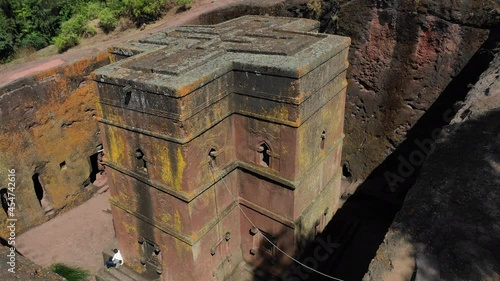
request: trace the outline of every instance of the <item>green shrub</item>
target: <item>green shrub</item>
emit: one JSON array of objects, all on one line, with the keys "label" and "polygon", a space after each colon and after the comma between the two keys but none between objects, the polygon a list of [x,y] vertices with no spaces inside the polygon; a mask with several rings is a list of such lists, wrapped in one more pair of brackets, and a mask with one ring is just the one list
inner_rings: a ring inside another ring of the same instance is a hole
[{"label": "green shrub", "polygon": [[320,0],[309,0],[307,3],[307,7],[310,11],[312,14],[314,19],[319,19],[321,15],[322,9],[322,1]]},{"label": "green shrub", "polygon": [[186,6],[190,6],[192,4],[192,0],[176,0],[176,4],[179,5]]},{"label": "green shrub", "polygon": [[161,16],[162,12],[166,10],[166,7],[168,0],[122,0],[125,7],[125,11],[129,16],[137,25],[141,25],[143,23],[153,21],[157,19]]},{"label": "green shrub", "polygon": [[49,45],[49,40],[39,32],[32,32],[34,33],[27,34],[21,41],[20,47],[24,48],[34,47],[37,51]]},{"label": "green shrub", "polygon": [[74,268],[66,265],[64,264],[58,263],[53,265],[52,265],[50,269],[54,272],[60,275],[65,278],[69,281],[84,281],[85,279],[86,278],[90,276],[90,274],[87,270],[79,268]]},{"label": "green shrub", "polygon": [[14,28],[14,24],[12,20],[3,15],[3,13],[0,13],[0,62],[5,62],[10,60],[14,52],[15,45]]},{"label": "green shrub", "polygon": [[87,38],[95,36],[97,34],[97,30],[94,26],[87,24],[85,27],[85,29],[82,35],[82,37]]},{"label": "green shrub", "polygon": [[116,15],[123,15],[126,11],[126,7],[124,3],[124,0],[106,0],[106,7],[110,8]]},{"label": "green shrub", "polygon": [[104,7],[103,3],[97,2],[90,2],[83,6],[82,10],[79,14],[83,15],[85,19],[90,20],[97,18],[100,12]]},{"label": "green shrub", "polygon": [[62,33],[60,34],[54,38],[54,43],[60,53],[65,51],[74,46],[78,45],[80,41],[80,37],[78,34],[72,33]]},{"label": "green shrub", "polygon": [[84,30],[85,31],[87,20],[83,15],[79,14],[74,16],[67,21],[63,23],[62,22],[61,29],[59,33],[59,34],[72,33],[79,35],[83,34]]},{"label": "green shrub", "polygon": [[84,15],[79,14],[74,16],[67,21],[62,23],[60,33],[54,39],[54,43],[57,48],[59,52],[63,52],[72,47],[78,45],[80,41],[80,37],[87,29],[86,25],[87,21]]},{"label": "green shrub", "polygon": [[180,5],[179,9],[176,11],[179,12],[186,11],[190,9],[191,7],[192,0],[176,0],[175,3],[175,4]]},{"label": "green shrub", "polygon": [[98,16],[99,20],[99,27],[106,33],[113,31],[116,27],[118,23],[118,18],[116,14],[109,8],[107,7],[100,11]]}]

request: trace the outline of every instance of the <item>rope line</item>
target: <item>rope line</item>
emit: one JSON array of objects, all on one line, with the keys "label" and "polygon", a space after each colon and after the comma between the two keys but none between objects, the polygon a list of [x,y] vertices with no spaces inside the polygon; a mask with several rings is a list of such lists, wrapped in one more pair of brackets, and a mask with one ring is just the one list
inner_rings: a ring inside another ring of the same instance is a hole
[{"label": "rope line", "polygon": [[[233,199],[241,213],[242,213],[248,222],[256,229],[258,233],[262,235],[265,239],[269,243],[285,256],[292,260],[292,261],[309,270],[323,276],[332,280],[340,281],[344,281],[344,280],[331,276],[319,271],[304,264],[288,254],[283,250],[276,245],[268,238],[261,231],[250,219],[243,210],[238,202],[238,201],[229,188],[224,179],[222,176],[221,180],[223,184]],[[215,174],[213,170],[213,163],[211,160],[209,165],[214,179],[214,183],[217,181],[215,177]]]}]

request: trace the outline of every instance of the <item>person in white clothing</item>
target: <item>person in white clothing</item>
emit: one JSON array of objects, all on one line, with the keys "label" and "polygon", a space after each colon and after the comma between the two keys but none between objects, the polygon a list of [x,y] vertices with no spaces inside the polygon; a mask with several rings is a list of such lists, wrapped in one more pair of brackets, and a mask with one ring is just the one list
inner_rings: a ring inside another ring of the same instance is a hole
[{"label": "person in white clothing", "polygon": [[113,249],[114,255],[111,257],[109,259],[106,263],[106,266],[108,269],[113,267],[117,268],[122,265],[123,265],[123,258],[119,250],[117,249]]}]

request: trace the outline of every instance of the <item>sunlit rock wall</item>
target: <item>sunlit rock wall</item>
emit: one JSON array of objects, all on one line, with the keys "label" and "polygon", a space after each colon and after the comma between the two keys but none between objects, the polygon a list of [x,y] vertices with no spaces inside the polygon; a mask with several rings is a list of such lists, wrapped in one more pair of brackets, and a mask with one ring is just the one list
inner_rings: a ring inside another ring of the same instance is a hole
[{"label": "sunlit rock wall", "polygon": [[[7,180],[8,169],[15,169],[15,216],[18,220],[15,231],[18,233],[43,222],[66,207],[70,208],[74,204],[78,204],[87,199],[96,190],[89,183],[89,177],[92,169],[89,157],[97,152],[100,139],[95,113],[96,109],[96,87],[86,77],[92,70],[110,62],[108,53],[89,58],[82,58],[68,64],[42,72],[34,76],[21,79],[0,88],[0,189],[7,188]],[[5,199],[3,199],[0,215],[0,237],[7,237]],[[35,185],[33,177],[36,173],[35,180],[39,180],[43,193],[35,191]]]}]

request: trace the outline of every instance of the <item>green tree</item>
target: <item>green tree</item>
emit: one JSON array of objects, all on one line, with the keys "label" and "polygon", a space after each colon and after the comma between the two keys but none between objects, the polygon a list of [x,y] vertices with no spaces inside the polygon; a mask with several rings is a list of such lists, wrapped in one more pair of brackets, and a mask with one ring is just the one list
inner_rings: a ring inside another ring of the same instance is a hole
[{"label": "green tree", "polygon": [[0,12],[0,62],[4,62],[8,61],[10,57],[14,54],[15,44],[15,26],[12,20],[5,16],[3,12]]},{"label": "green tree", "polygon": [[116,27],[118,23],[118,16],[109,8],[107,7],[100,11],[100,12],[98,16],[99,20],[99,27],[106,33],[113,31]]}]

